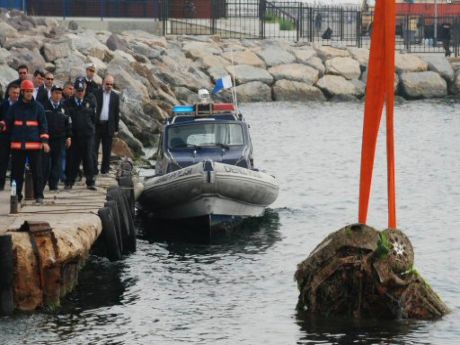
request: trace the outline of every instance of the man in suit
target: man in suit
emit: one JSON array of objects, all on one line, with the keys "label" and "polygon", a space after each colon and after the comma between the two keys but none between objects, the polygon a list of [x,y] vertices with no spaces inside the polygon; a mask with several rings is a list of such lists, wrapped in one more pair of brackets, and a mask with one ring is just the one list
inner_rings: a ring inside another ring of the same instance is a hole
[{"label": "man in suit", "polygon": [[38,101],[41,104],[42,100],[47,99],[47,93],[44,85],[45,77],[45,71],[41,70],[42,69],[38,69],[34,72],[33,77],[34,75],[33,81],[34,87],[33,96],[34,100]]},{"label": "man in suit", "polygon": [[45,105],[51,97],[52,87],[54,83],[54,75],[50,72],[46,72],[45,75],[43,91],[41,92],[40,96],[41,97],[36,100],[38,101],[43,105]]},{"label": "man in suit", "polygon": [[114,80],[113,76],[107,75],[103,82],[103,89],[96,92],[97,113],[96,130],[94,150],[94,159],[95,167],[94,171],[98,173],[98,153],[100,144],[102,141],[102,153],[101,174],[107,174],[109,171],[109,167],[113,136],[118,134],[119,126],[119,95],[113,90]]}]

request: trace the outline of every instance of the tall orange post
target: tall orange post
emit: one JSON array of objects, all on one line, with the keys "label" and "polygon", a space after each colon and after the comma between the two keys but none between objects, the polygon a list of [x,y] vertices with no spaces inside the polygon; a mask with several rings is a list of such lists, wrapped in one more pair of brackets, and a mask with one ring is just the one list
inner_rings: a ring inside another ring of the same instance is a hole
[{"label": "tall orange post", "polygon": [[388,228],[396,228],[395,176],[394,137],[393,115],[394,105],[395,37],[395,0],[377,0],[375,10],[368,70],[368,76],[364,117],[360,180],[359,205],[359,222],[365,224],[367,220],[369,202],[378,132],[384,104],[386,104],[387,148],[388,199]]}]

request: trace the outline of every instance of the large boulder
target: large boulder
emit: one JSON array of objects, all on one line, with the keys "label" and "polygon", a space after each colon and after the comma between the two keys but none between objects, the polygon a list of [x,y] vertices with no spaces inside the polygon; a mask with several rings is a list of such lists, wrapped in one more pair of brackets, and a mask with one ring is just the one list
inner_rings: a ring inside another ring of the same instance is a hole
[{"label": "large boulder", "polygon": [[249,50],[242,51],[226,51],[221,55],[231,63],[238,65],[242,64],[257,67],[264,68],[266,63],[253,52]]},{"label": "large boulder", "polygon": [[21,64],[25,64],[29,67],[29,71],[33,71],[37,69],[43,68],[45,66],[46,62],[40,53],[38,49],[30,50],[26,48],[12,48],[10,51],[10,56],[7,62],[9,66],[15,69]]},{"label": "large boulder", "polygon": [[11,53],[7,50],[3,48],[0,48],[0,64],[6,64],[9,59],[11,55]]},{"label": "large boulder", "polygon": [[339,57],[348,57],[350,56],[349,52],[345,49],[337,48],[329,46],[314,45],[314,49],[316,50],[318,56],[324,61],[334,58]]},{"label": "large boulder", "polygon": [[454,71],[451,65],[446,57],[442,55],[436,54],[428,54],[430,55],[421,56],[421,59],[427,63],[429,70],[436,72],[442,76],[446,81],[451,82],[453,81],[455,76]]},{"label": "large boulder", "polygon": [[228,75],[228,71],[225,68],[221,67],[212,67],[207,70],[207,72],[208,74],[214,82],[218,79]]},{"label": "large boulder", "polygon": [[347,80],[343,76],[330,75],[326,75],[320,78],[316,84],[316,86],[320,88],[326,96],[331,98],[336,96],[343,97],[360,97],[360,92],[356,86],[352,82]]},{"label": "large boulder", "polygon": [[419,57],[415,55],[411,54],[404,54],[396,53],[395,58],[395,68],[398,73],[415,72],[420,72],[427,71],[429,65]]},{"label": "large boulder", "polygon": [[107,38],[106,42],[106,46],[111,50],[114,51],[119,50],[126,51],[128,48],[128,43],[125,39],[121,38],[118,34],[113,33]]},{"label": "large boulder", "polygon": [[347,57],[337,57],[328,60],[325,62],[326,70],[326,74],[331,74],[340,75],[349,80],[353,79],[357,79],[361,76],[361,71],[359,63],[355,60],[351,58]]},{"label": "large boulder", "polygon": [[73,81],[76,77],[85,75],[85,57],[81,54],[76,52],[72,52],[71,54],[64,58],[57,59],[55,62],[55,69],[54,73],[56,79],[63,80],[67,80],[69,79]]},{"label": "large boulder", "polygon": [[119,138],[123,140],[135,154],[139,156],[143,155],[143,148],[144,148],[142,144],[139,140],[135,138],[133,134],[122,120],[119,123],[119,132],[118,134]]},{"label": "large boulder", "polygon": [[0,20],[0,46],[4,44],[5,43],[7,39],[13,38],[17,38],[19,34],[18,33],[16,29],[7,23],[3,21]]},{"label": "large boulder", "polygon": [[6,88],[9,83],[14,80],[17,79],[18,75],[17,71],[4,64],[0,64],[0,99],[4,99],[2,98],[6,96]]},{"label": "large boulder", "polygon": [[121,37],[127,41],[131,41],[136,40],[144,43],[150,46],[157,46],[165,48],[169,45],[168,44],[167,39],[163,36],[158,36],[148,32],[141,30],[130,30],[121,32]]},{"label": "large boulder", "polygon": [[120,157],[126,157],[132,159],[134,159],[134,155],[128,144],[122,139],[118,137],[114,137],[116,138],[113,138],[111,151],[112,155],[114,155]]},{"label": "large boulder", "polygon": [[239,84],[243,84],[248,83],[252,81],[258,81],[262,82],[266,84],[273,84],[273,76],[264,69],[252,66],[246,65],[239,65],[235,66],[227,66],[226,68],[227,70],[237,82]]},{"label": "large boulder", "polygon": [[273,95],[275,101],[298,101],[302,102],[313,101],[322,101],[327,100],[319,88],[310,85],[306,83],[283,79],[283,80],[277,80],[273,87]]},{"label": "large boulder", "polygon": [[347,48],[352,58],[356,60],[360,65],[362,69],[363,69],[367,68],[369,60],[369,49],[365,48],[350,47],[348,48]]},{"label": "large boulder", "polygon": [[267,66],[274,66],[282,64],[287,64],[295,62],[296,59],[294,55],[283,49],[275,45],[271,45],[257,51],[257,55],[264,61]]},{"label": "large boulder", "polygon": [[313,57],[317,55],[316,51],[311,47],[304,47],[300,48],[293,48],[290,50],[291,52],[295,57],[298,62],[303,63],[304,63]]},{"label": "large boulder", "polygon": [[447,84],[445,80],[437,73],[430,71],[425,72],[409,72],[400,74],[400,79],[402,87],[404,94],[407,98],[430,98],[443,97],[447,95]]},{"label": "large boulder", "polygon": [[64,37],[68,38],[71,42],[72,47],[84,55],[94,56],[104,61],[110,61],[112,57],[111,51],[107,46],[100,42],[93,32],[88,30],[78,34],[68,33]]},{"label": "large boulder", "polygon": [[316,56],[314,56],[312,57],[306,61],[305,60],[305,64],[314,68],[319,71],[319,76],[323,76],[324,75],[326,70],[325,66],[320,58]]},{"label": "large boulder", "polygon": [[309,66],[301,64],[294,63],[292,64],[287,64],[279,65],[272,67],[268,70],[273,76],[275,80],[281,80],[283,79],[300,82],[312,85],[318,80],[319,76],[319,72],[315,69]]},{"label": "large boulder", "polygon": [[267,102],[272,100],[271,89],[268,85],[259,81],[255,81],[240,85],[235,88],[237,95],[239,101],[244,103],[245,102]]},{"label": "large boulder", "polygon": [[150,67],[151,72],[166,83],[173,86],[181,86],[189,88],[194,91],[198,91],[198,89],[203,88],[210,89],[212,86],[210,79],[200,68],[197,64],[189,59],[183,58],[184,59],[179,58],[180,54],[174,59],[167,55],[160,59]]},{"label": "large boulder", "polygon": [[39,50],[42,48],[43,44],[43,38],[41,37],[29,36],[20,36],[22,37],[8,38],[7,38],[3,45],[3,47],[10,50],[10,49],[14,47],[19,48],[25,48],[29,50]]},{"label": "large boulder", "polygon": [[147,44],[142,42],[136,41],[132,41],[128,43],[128,45],[129,49],[135,54],[141,55],[146,57],[148,60],[152,61],[158,58],[162,55],[166,53],[165,48],[157,46],[150,46]]},{"label": "large boulder", "polygon": [[58,59],[67,57],[71,52],[71,49],[70,44],[67,40],[62,42],[45,43],[43,47],[43,54],[47,62],[53,62]]},{"label": "large boulder", "polygon": [[194,60],[195,60],[204,56],[212,54],[217,55],[222,55],[222,49],[217,45],[213,42],[186,42],[182,48],[186,56]]},{"label": "large boulder", "polygon": [[197,59],[197,62],[202,68],[207,69],[213,67],[220,67],[224,68],[229,65],[230,65],[230,62],[222,57],[221,56],[208,54],[209,55],[204,55]]}]

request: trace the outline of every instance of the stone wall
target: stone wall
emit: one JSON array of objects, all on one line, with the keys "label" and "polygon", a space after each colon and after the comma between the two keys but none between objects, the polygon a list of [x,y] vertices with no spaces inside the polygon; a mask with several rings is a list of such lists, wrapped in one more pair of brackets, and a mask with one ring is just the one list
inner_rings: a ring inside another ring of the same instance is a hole
[{"label": "stone wall", "polygon": [[[196,101],[196,94],[199,88],[213,89],[215,79],[230,74],[236,82],[236,90],[239,102],[278,101],[346,101],[364,99],[369,50],[362,48],[330,47],[271,40],[225,39],[207,36],[181,36],[161,37],[142,31],[124,31],[119,34],[103,31],[83,30],[75,22],[59,23],[53,19],[28,17],[19,12],[4,12],[0,13],[0,98],[8,82],[17,78],[16,68],[23,63],[27,64],[31,72],[38,67],[54,72],[56,78],[65,81],[84,74],[84,64],[91,61],[96,65],[99,81],[107,74],[114,75],[116,88],[121,94],[122,121],[120,135],[136,153],[141,154],[143,147],[154,146],[162,121],[166,120],[172,107],[178,103],[190,103]],[[443,97],[460,94],[460,62],[454,58],[449,60],[438,54],[420,56],[396,53],[395,94],[408,99]],[[227,90],[216,95],[214,100],[231,100],[231,93]]]}]

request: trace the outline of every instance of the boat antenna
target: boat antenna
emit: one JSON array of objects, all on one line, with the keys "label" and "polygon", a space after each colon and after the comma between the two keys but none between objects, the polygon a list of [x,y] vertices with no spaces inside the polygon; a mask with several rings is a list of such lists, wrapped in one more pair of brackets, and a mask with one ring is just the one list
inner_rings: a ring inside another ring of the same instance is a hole
[{"label": "boat antenna", "polygon": [[236,71],[234,63],[234,59],[233,48],[231,45],[230,49],[231,53],[231,60],[233,72],[231,75],[232,79],[232,101],[235,107],[236,113],[238,116],[239,112],[237,99],[236,84]]}]

